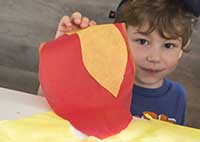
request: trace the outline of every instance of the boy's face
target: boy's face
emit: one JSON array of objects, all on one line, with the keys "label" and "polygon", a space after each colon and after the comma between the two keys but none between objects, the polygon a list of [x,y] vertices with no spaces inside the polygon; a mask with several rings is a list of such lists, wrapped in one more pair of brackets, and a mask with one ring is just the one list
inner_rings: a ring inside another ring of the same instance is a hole
[{"label": "boy's face", "polygon": [[181,38],[175,39],[167,39],[163,38],[159,35],[157,31],[153,31],[152,33],[146,34],[145,35],[145,31],[147,31],[148,26],[144,26],[139,29],[138,27],[128,26],[127,32],[128,36],[129,45],[135,62],[136,68],[135,84],[147,88],[157,88],[161,86],[163,81],[163,78],[175,69],[176,66],[180,57],[181,57],[182,49],[181,50],[182,44],[182,40]]}]

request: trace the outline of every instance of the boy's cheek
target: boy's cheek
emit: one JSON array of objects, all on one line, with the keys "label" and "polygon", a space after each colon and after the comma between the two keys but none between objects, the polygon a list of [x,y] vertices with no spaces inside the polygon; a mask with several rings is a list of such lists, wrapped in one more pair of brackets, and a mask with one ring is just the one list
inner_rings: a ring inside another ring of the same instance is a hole
[{"label": "boy's cheek", "polygon": [[138,50],[137,47],[133,47],[129,49],[131,50],[130,51],[132,58],[133,58],[135,63],[142,62],[143,61],[145,57],[145,53],[143,51],[143,53]]}]

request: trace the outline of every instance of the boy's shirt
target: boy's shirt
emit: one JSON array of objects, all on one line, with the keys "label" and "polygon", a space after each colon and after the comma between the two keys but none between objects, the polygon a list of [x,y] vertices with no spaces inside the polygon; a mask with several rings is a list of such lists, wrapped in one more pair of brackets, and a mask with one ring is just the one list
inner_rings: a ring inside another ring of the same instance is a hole
[{"label": "boy's shirt", "polygon": [[142,118],[144,117],[143,113],[147,113],[149,114],[154,118],[161,120],[167,121],[178,124],[183,125],[187,124],[186,123],[185,117],[186,111],[186,97],[184,88],[179,84],[175,82],[165,79],[164,80],[163,84],[160,88],[154,89],[149,89],[140,87],[135,85],[133,89],[133,94],[131,107],[131,111],[132,115],[141,117]]}]

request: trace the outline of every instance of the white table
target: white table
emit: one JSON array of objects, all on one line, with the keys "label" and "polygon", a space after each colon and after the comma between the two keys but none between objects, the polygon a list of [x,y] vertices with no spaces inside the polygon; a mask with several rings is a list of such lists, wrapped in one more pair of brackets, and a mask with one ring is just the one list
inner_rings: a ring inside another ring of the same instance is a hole
[{"label": "white table", "polygon": [[50,108],[47,102],[44,97],[38,96],[31,94],[13,90],[8,89],[0,87],[0,120],[9,120],[24,117],[43,112],[46,112],[50,110]]},{"label": "white table", "polygon": [[[45,98],[41,96],[37,96],[32,94],[22,92],[14,90],[3,88],[0,87],[0,120],[13,120],[13,119],[25,117],[40,113],[49,111],[51,110]],[[73,130],[76,135],[82,139],[86,138],[87,136],[74,128]]]}]

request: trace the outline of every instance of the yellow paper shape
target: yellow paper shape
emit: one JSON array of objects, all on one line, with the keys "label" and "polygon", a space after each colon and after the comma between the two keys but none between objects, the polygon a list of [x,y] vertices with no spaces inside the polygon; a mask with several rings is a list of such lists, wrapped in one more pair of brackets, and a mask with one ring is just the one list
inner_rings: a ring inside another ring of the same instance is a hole
[{"label": "yellow paper shape", "polygon": [[94,79],[101,85],[110,92],[113,96],[117,97],[121,84],[123,80],[127,62],[128,58],[128,56],[126,44],[123,37],[120,32],[116,27],[114,24],[107,24],[105,25],[93,26],[84,30],[78,31],[77,33],[79,36],[81,44],[81,48],[83,60],[83,62],[87,70]]},{"label": "yellow paper shape", "polygon": [[52,112],[47,112],[49,113],[44,113],[36,115],[26,118],[15,120],[8,120],[0,121],[0,142],[199,142],[200,138],[200,130],[196,129],[177,125],[166,122],[153,119],[148,120],[140,119],[133,119],[133,120],[126,129],[115,135],[101,140],[95,137],[91,136],[83,138],[78,137],[74,132],[71,125],[68,121],[62,119]]},{"label": "yellow paper shape", "polygon": [[149,120],[142,119],[134,120],[132,121],[126,129],[125,129],[120,133],[111,137],[105,139],[104,138],[105,142],[119,142],[117,141],[124,142],[199,142],[200,138],[200,130],[188,127],[186,127],[174,124],[167,122],[162,121],[151,118],[149,117],[151,116],[146,116],[151,119]]},{"label": "yellow paper shape", "polygon": [[47,112],[49,113],[44,113],[32,116],[32,117],[25,118],[16,120],[8,120],[0,121],[0,142],[78,142],[80,139],[73,132],[71,125],[67,120],[62,119],[52,112]]}]

